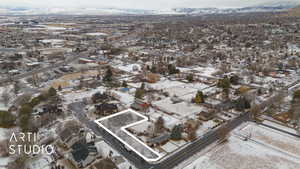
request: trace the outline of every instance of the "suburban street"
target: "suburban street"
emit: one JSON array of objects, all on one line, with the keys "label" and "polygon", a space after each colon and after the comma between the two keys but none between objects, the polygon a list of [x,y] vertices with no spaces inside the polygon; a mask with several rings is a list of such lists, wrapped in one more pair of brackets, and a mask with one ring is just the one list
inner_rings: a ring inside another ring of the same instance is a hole
[{"label": "suburban street", "polygon": [[[174,167],[194,154],[200,151],[209,145],[219,140],[218,132],[221,128],[218,128],[207,133],[203,136],[199,138],[191,143],[186,147],[172,154],[161,162],[155,164],[151,164],[143,160],[143,159],[133,152],[128,152],[124,147],[122,143],[106,131],[97,125],[95,122],[88,119],[84,107],[85,107],[84,103],[80,102],[76,102],[68,105],[69,110],[71,110],[77,118],[77,119],[83,123],[97,135],[102,137],[110,146],[116,150],[122,155],[136,167],[140,169],[170,169]],[[250,114],[251,113],[247,112],[232,120],[227,122],[223,127],[224,127],[231,131],[237,127],[242,123],[250,120]]]},{"label": "suburban street", "polygon": [[53,65],[42,68],[36,69],[32,71],[27,72],[22,74],[16,75],[8,78],[0,79],[0,86],[2,86],[9,82],[16,81],[23,78],[34,75],[35,74],[46,72],[50,70],[52,70],[67,64],[76,61],[81,55],[79,54],[75,56],[65,60],[65,61],[60,62],[53,64]]}]

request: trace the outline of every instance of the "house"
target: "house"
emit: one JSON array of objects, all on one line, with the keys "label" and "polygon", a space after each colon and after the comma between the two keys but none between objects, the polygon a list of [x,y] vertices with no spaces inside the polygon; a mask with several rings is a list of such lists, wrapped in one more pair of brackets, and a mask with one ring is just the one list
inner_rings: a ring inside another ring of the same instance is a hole
[{"label": "house", "polygon": [[118,112],[118,108],[117,105],[108,103],[103,103],[99,105],[95,105],[96,113],[104,115],[108,115]]},{"label": "house", "polygon": [[111,159],[107,158],[105,159],[103,159],[97,162],[90,167],[90,169],[118,169],[118,167],[116,165]]},{"label": "house", "polygon": [[152,73],[147,73],[145,79],[146,77],[146,81],[150,83],[155,83],[160,80],[160,79],[159,75]]},{"label": "house", "polygon": [[58,107],[60,106],[56,105],[53,105],[47,104],[49,105],[45,105],[44,107],[36,109],[34,113],[37,114],[41,115],[44,114],[48,113],[51,114],[58,114],[62,113],[62,109]]},{"label": "house", "polygon": [[82,140],[79,140],[71,146],[71,150],[69,154],[69,158],[72,163],[79,168],[83,168],[87,166],[97,159],[96,158],[100,155],[99,154],[95,145],[94,142],[86,143],[86,140],[84,139],[80,139]]},{"label": "house", "polygon": [[96,93],[92,96],[91,101],[92,99],[93,103],[106,102],[109,100],[109,96],[105,93],[98,93],[100,92]]},{"label": "house", "polygon": [[132,103],[130,107],[135,110],[140,111],[146,111],[149,107],[150,105],[147,103],[146,103],[143,101],[139,99],[135,99],[135,101],[136,102]]},{"label": "house", "polygon": [[201,111],[198,115],[199,119],[205,121],[211,120],[214,116],[215,113],[212,111]]},{"label": "house", "polygon": [[70,147],[76,142],[79,140],[80,132],[81,132],[81,128],[78,126],[71,126],[73,127],[69,127],[62,130],[59,134],[59,138],[60,140],[65,146]]},{"label": "house", "polygon": [[160,145],[167,142],[170,138],[171,134],[170,136],[170,133],[166,133],[164,134],[163,134],[159,136],[152,138],[148,139],[147,142],[148,145]]}]

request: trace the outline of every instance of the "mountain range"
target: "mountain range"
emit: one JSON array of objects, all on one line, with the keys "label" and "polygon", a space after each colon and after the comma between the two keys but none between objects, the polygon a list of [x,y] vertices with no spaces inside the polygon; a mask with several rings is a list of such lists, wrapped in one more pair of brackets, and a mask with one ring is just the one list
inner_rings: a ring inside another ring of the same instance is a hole
[{"label": "mountain range", "polygon": [[298,6],[288,11],[288,15],[291,16],[293,16],[300,17],[300,6]]},{"label": "mountain range", "polygon": [[215,14],[237,13],[258,12],[272,12],[285,11],[296,7],[300,4],[300,0],[299,2],[291,1],[284,2],[278,1],[280,2],[264,3],[253,6],[238,8],[175,8],[167,10],[155,10],[133,9],[107,8],[42,8],[20,7],[14,7],[0,6],[0,15],[48,15],[52,14],[61,15],[151,15],[168,14],[170,15],[175,14],[192,15]]}]

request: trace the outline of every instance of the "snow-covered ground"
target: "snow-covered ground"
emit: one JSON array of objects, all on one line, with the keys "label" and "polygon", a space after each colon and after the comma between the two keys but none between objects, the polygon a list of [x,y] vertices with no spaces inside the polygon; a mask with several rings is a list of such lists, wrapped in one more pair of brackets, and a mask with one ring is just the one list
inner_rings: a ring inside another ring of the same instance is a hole
[{"label": "snow-covered ground", "polygon": [[[249,141],[244,141],[239,138],[235,136],[231,136],[225,144],[222,144],[205,154],[201,156],[196,159],[191,163],[185,167],[183,169],[299,169],[300,164],[300,160],[292,157],[287,156],[287,155],[274,150],[257,143]],[[181,169],[183,168],[179,167],[174,169]]]},{"label": "snow-covered ground", "polygon": [[158,118],[161,117],[164,119],[164,123],[165,127],[171,130],[173,127],[181,122],[180,119],[178,119],[173,116],[167,114],[160,111],[155,110],[151,108],[150,109],[150,110],[148,114],[149,114],[151,121],[157,121]]},{"label": "snow-covered ground", "polygon": [[4,103],[0,101],[0,110],[3,111],[7,111],[8,109],[7,105],[6,107]]},{"label": "snow-covered ground", "polygon": [[187,68],[179,67],[178,69],[182,72],[188,73],[193,71],[194,72],[198,72],[195,74],[205,77],[215,77],[212,75],[218,71],[219,70],[213,67],[203,67]]},{"label": "snow-covered ground", "polygon": [[7,139],[9,139],[10,135],[10,133],[14,130],[16,129],[12,129],[0,128],[0,141]]},{"label": "snow-covered ground", "polygon": [[86,33],[86,35],[93,36],[107,36],[107,34],[106,33],[96,32],[94,33]]},{"label": "snow-covered ground", "polygon": [[292,156],[298,157],[300,163],[300,139],[285,133],[260,125],[258,125],[254,123],[248,123],[250,124],[246,126],[238,131],[239,134],[246,135],[251,135],[251,140],[252,140],[259,143],[273,148],[284,153],[288,154]]},{"label": "snow-covered ground", "polygon": [[170,96],[175,96],[173,95],[179,96],[183,96],[189,94],[196,94],[198,90],[196,89],[183,86],[173,86],[175,87],[171,87],[164,90],[164,91],[168,92]]},{"label": "snow-covered ground", "polygon": [[123,104],[124,104],[129,107],[134,101],[135,98],[134,97],[132,94],[122,92],[118,91],[112,91],[112,93],[118,96],[119,101]]},{"label": "snow-covered ground", "polygon": [[51,156],[47,155],[43,155],[37,158],[31,159],[28,161],[27,160],[27,165],[26,165],[28,169],[42,169],[40,168],[47,169],[51,169],[51,162],[55,161],[54,160]]},{"label": "snow-covered ground", "polygon": [[192,115],[196,113],[200,113],[201,111],[205,110],[205,108],[197,105],[186,102],[182,102],[175,104],[174,105],[170,98],[166,98],[166,99],[154,102],[153,104],[161,110],[166,112],[173,113],[182,118],[184,118]]},{"label": "snow-covered ground", "polygon": [[197,136],[202,136],[209,131],[215,126],[219,123],[217,123],[212,120],[208,120],[210,121],[203,122],[199,127],[196,132],[197,134]]},{"label": "snow-covered ground", "polygon": [[184,83],[177,81],[172,81],[164,79],[162,79],[156,83],[152,84],[149,84],[150,87],[156,90],[160,90],[169,88],[177,86],[182,86],[186,83]]},{"label": "snow-covered ground", "polygon": [[0,169],[6,169],[8,168],[4,166],[8,165],[8,163],[12,161],[12,158],[8,157],[0,157]]},{"label": "snow-covered ground", "polygon": [[[106,143],[103,141],[99,141],[101,142],[96,142],[96,144],[95,144],[99,153],[104,157],[109,157],[109,155],[110,151],[114,153],[112,153],[112,158],[122,156],[119,153],[112,148]],[[134,165],[132,165],[125,159],[124,160],[126,161],[124,162],[119,164],[118,167],[120,169],[127,169],[131,166],[133,168],[131,169],[135,169]],[[123,158],[125,157],[121,157]]]},{"label": "snow-covered ground", "polygon": [[64,94],[63,96],[67,104],[68,103],[72,103],[78,101],[82,101],[82,99],[87,98],[93,97],[92,96],[92,95],[98,92],[102,92],[101,93],[105,91],[105,87],[98,87],[98,88],[94,90],[82,91],[77,92],[76,90],[76,92],[72,91],[69,93]]},{"label": "snow-covered ground", "polygon": [[121,65],[113,66],[113,67],[121,70],[127,72],[135,74],[136,74],[140,73],[137,71],[141,70],[141,66],[138,64],[130,64],[128,65]]},{"label": "snow-covered ground", "polygon": [[298,134],[299,136],[299,132],[296,130],[292,128],[285,126],[279,124],[268,120],[264,120],[263,123],[264,124],[277,128],[282,130],[293,134]]}]

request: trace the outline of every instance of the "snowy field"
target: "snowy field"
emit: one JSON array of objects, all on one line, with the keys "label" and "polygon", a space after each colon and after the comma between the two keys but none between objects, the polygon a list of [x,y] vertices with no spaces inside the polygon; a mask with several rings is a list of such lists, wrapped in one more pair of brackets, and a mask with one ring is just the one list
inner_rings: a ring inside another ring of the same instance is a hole
[{"label": "snowy field", "polygon": [[174,96],[175,95],[180,97],[181,96],[182,96],[190,94],[194,94],[194,95],[196,94],[198,90],[196,89],[183,86],[173,86],[175,87],[171,87],[164,90],[164,91],[169,93],[170,96]]},{"label": "snowy field", "polygon": [[276,128],[280,128],[280,129],[290,133],[297,134],[298,134],[298,131],[295,129],[285,126],[279,124],[268,120],[264,120],[263,123],[263,124],[275,127]]},{"label": "snowy field", "polygon": [[237,133],[244,135],[250,134],[251,136],[251,140],[270,147],[282,152],[296,157],[300,160],[300,139],[285,133],[259,125],[252,123],[248,123],[250,124],[243,128]]},{"label": "snowy field", "polygon": [[[248,141],[244,141],[239,138],[235,136],[231,136],[228,141],[228,142],[217,147],[205,154],[199,157],[194,161],[185,167],[183,169],[299,169],[300,164],[300,160],[296,158],[291,157],[285,154],[269,148],[263,145],[254,142]],[[182,168],[182,166],[176,168],[174,169],[182,169]]]},{"label": "snowy field", "polygon": [[151,108],[150,109],[149,114],[151,121],[157,121],[158,118],[161,117],[164,119],[164,123],[165,127],[171,130],[175,125],[180,123],[181,122],[180,119],[176,118],[173,116],[167,114],[160,111],[155,110]]},{"label": "snowy field", "polygon": [[85,91],[75,92],[73,91],[69,93],[63,95],[64,98],[67,104],[72,103],[78,101],[82,101],[82,99],[92,97],[92,95],[98,92],[102,93],[103,92],[105,91],[105,87],[98,87],[97,89],[93,90]]},{"label": "snowy field", "polygon": [[172,81],[165,79],[161,79],[161,81],[157,81],[159,82],[153,84],[149,84],[150,87],[156,90],[161,90],[173,87],[179,86],[183,86],[186,84],[178,81]]},{"label": "snowy field", "polygon": [[211,67],[203,67],[187,68],[179,67],[178,69],[182,72],[188,73],[193,71],[194,72],[198,72],[195,74],[201,75],[199,76],[210,77],[215,77],[212,75],[218,71],[218,69]]},{"label": "snowy field", "polygon": [[134,97],[134,96],[128,93],[126,93],[118,91],[112,91],[113,94],[117,95],[120,102],[125,105],[129,107],[132,103],[134,103],[135,98]]},{"label": "snowy field", "polygon": [[161,110],[167,112],[173,113],[177,115],[178,116],[182,119],[182,118],[186,118],[190,116],[196,114],[194,113],[199,113],[204,110],[205,110],[205,108],[194,104],[191,104],[187,102],[182,102],[175,104],[174,105],[170,98],[166,98],[166,99],[154,102],[153,104]]}]

